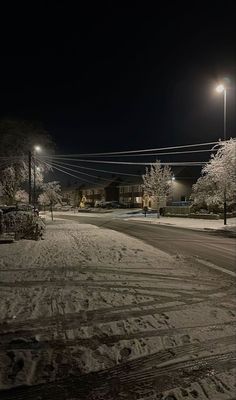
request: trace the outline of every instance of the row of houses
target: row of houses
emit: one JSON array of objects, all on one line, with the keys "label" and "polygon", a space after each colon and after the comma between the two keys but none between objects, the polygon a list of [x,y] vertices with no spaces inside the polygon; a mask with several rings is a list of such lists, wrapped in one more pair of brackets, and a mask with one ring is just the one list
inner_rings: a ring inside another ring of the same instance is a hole
[{"label": "row of houses", "polygon": [[[142,185],[143,181],[141,176],[134,176],[126,179],[114,177],[104,180],[101,179],[97,184],[89,185],[90,184],[80,185],[75,184],[62,188],[63,201],[70,205],[79,207],[89,203],[92,206],[101,201],[116,201],[128,207],[142,207],[144,206],[153,207],[152,199],[145,196]],[[192,190],[192,186],[198,178],[196,171],[189,170],[186,168],[180,168],[175,170],[174,171],[173,189],[172,193],[167,200],[167,205],[177,205],[186,204],[189,200]]]}]

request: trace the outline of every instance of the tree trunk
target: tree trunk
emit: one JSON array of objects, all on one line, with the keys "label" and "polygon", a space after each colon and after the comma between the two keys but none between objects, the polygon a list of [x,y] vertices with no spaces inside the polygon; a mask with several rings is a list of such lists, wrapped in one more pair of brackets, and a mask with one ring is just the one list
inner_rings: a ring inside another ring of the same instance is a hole
[{"label": "tree trunk", "polygon": [[11,206],[15,205],[15,200],[14,196],[9,196],[8,194],[7,205]]},{"label": "tree trunk", "polygon": [[53,222],[53,211],[52,202],[50,205],[51,214],[51,218]]}]

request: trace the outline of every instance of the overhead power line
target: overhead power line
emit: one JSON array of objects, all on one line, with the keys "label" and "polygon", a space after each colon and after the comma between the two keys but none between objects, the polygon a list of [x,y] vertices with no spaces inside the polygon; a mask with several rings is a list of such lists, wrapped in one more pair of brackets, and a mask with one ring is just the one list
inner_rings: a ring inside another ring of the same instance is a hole
[{"label": "overhead power line", "polygon": [[[143,162],[115,161],[94,160],[78,159],[76,159],[68,157],[61,157],[62,160],[66,160],[83,162],[88,163],[103,164],[107,164],[126,165],[151,165],[155,163],[153,162]],[[190,162],[160,162],[161,165],[167,165],[186,166],[199,165],[203,165],[207,162],[197,161],[192,161]]]},{"label": "overhead power line", "polygon": [[183,148],[190,148],[197,147],[214,145],[220,143],[217,141],[213,141],[215,142],[210,142],[186,145],[172,146],[147,149],[145,149],[132,150],[113,152],[93,153],[89,153],[69,154],[65,155],[67,154],[58,155],[57,157],[62,156],[69,156],[78,157],[76,156],[82,157],[89,156],[116,155],[120,155],[138,153],[146,153],[156,151],[169,150],[173,150]]},{"label": "overhead power line", "polygon": [[93,171],[100,172],[108,174],[124,175],[127,176],[133,176],[137,177],[141,175],[136,174],[132,174],[124,173],[116,171],[110,171],[102,169],[99,169],[88,167],[83,166],[79,165],[79,166],[75,164],[67,163],[59,161],[57,161],[57,165],[62,166],[66,165],[69,166],[80,169],[92,170]]},{"label": "overhead power line", "polygon": [[[100,177],[96,175],[86,173],[78,171],[74,169],[63,166],[62,168],[70,171],[75,172],[80,175],[80,174],[84,175],[98,179],[101,179],[105,181],[109,181],[110,183],[110,179]],[[61,167],[61,163],[57,164],[59,163],[52,162],[52,167],[56,166]]]},{"label": "overhead power line", "polygon": [[[99,155],[97,154],[98,157],[103,157],[101,158],[107,157],[111,158],[118,157],[142,157],[155,156],[174,155],[182,155],[199,153],[210,152],[214,152],[218,150],[216,149],[197,149],[199,150],[181,151],[172,152],[152,153],[148,153],[140,154],[142,153],[134,154],[125,154],[121,155],[119,154],[111,155],[105,154],[107,155]],[[51,158],[60,161],[58,160],[63,159],[63,157],[62,155],[56,155]],[[72,157],[76,157],[75,155]]]},{"label": "overhead power line", "polygon": [[[59,168],[55,166],[53,166],[53,168],[59,171],[60,171],[60,172],[73,177],[79,180],[92,184],[96,184],[98,183],[82,178],[77,175],[75,175],[63,170],[64,169]],[[44,163],[48,166],[49,166],[51,165],[45,162]]]}]

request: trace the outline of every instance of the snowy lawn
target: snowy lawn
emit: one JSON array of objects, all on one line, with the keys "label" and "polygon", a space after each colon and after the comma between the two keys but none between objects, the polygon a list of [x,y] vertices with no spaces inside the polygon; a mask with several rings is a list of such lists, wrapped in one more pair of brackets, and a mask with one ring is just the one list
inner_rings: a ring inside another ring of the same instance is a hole
[{"label": "snowy lawn", "polygon": [[[122,365],[129,365],[128,371],[153,371],[157,373],[159,368],[186,363],[192,368],[196,359],[204,357],[215,357],[217,364],[222,353],[233,354],[235,350],[234,339],[236,316],[234,309],[234,289],[229,278],[220,277],[191,260],[170,256],[140,241],[116,232],[92,226],[57,219],[53,222],[48,222],[46,237],[43,241],[21,241],[0,246],[0,289],[0,383],[2,388],[8,388],[20,385],[52,382],[73,375],[77,376],[94,371],[109,371],[121,377],[126,373]],[[228,385],[233,385],[233,375],[227,374]],[[208,399],[215,399],[214,394],[211,389]]]},{"label": "snowy lawn", "polygon": [[157,218],[156,214],[148,214],[146,217],[142,215],[128,217],[129,219],[138,221],[149,222],[153,224],[167,225],[171,225],[184,228],[204,230],[208,229],[215,230],[222,230],[222,229],[230,231],[236,232],[236,218],[227,218],[227,226],[224,226],[223,219],[217,220],[197,219],[193,218],[175,217],[163,217]]},{"label": "snowy lawn", "polygon": [[[217,220],[197,219],[193,218],[175,217],[163,217],[157,218],[156,213],[149,214],[145,217],[141,209],[136,209],[117,209],[106,214],[93,212],[94,213],[88,213],[84,212],[80,214],[77,212],[71,211],[65,212],[67,211],[54,212],[55,216],[60,215],[81,215],[82,217],[86,217],[116,218],[139,221],[148,223],[174,226],[188,229],[207,230],[224,230],[232,232],[236,234],[236,218],[228,218],[226,227],[224,224],[223,219]],[[42,213],[42,217],[46,214]],[[46,213],[47,217],[50,214]]]}]

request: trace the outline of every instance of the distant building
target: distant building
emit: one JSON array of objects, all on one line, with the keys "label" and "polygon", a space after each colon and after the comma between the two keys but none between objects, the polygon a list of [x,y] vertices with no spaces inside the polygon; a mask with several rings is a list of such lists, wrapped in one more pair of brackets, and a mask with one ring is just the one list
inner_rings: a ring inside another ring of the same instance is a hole
[{"label": "distant building", "polygon": [[[156,209],[153,199],[145,194],[142,185],[143,184],[142,175],[135,177],[120,178],[114,177],[110,179],[102,180],[96,184],[90,184],[74,185],[63,188],[62,191],[63,201],[75,207],[82,207],[89,204],[93,207],[97,202],[104,201],[117,201],[127,207],[134,207],[141,208],[145,206]],[[161,207],[168,205],[183,205],[188,203],[192,190],[192,186],[197,180],[201,170],[194,168],[180,167],[178,168],[173,168],[174,177],[172,194],[168,198],[161,201]]]},{"label": "distant building", "polygon": [[82,194],[86,200],[86,203],[93,205],[100,201],[118,201],[119,199],[119,187],[120,179],[116,177],[115,178],[107,179],[103,181],[93,185],[88,185],[90,184],[83,185],[82,190]]},{"label": "distant building", "polygon": [[195,184],[200,175],[201,171],[201,167],[174,167],[176,168],[172,168],[174,175],[173,185],[173,189],[172,193],[168,198],[168,204],[173,205],[180,203],[189,202],[190,200],[190,196],[192,192],[192,185]]},{"label": "distant building", "polygon": [[144,192],[142,186],[143,181],[141,176],[139,177],[129,178],[122,180],[122,181],[119,186],[119,202],[124,205],[128,207],[136,207],[138,208],[143,206],[143,200]]},{"label": "distant building", "polygon": [[82,189],[81,191],[82,186],[77,184],[72,184],[74,185],[69,185],[65,187],[62,187],[61,192],[62,198],[62,202],[66,204],[70,205],[74,207],[79,207],[82,197]]},{"label": "distant building", "polygon": [[[162,199],[161,203],[161,207],[168,205],[182,205],[188,203],[192,190],[192,186],[197,180],[200,172],[195,169],[182,168],[173,168],[174,175],[173,186],[172,194],[166,199]],[[119,187],[119,202],[129,207],[137,207],[137,208],[146,206],[152,208],[157,208],[152,198],[144,193],[142,186],[143,183],[142,176],[138,177],[123,179]]]}]

